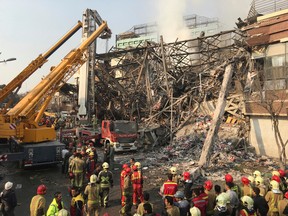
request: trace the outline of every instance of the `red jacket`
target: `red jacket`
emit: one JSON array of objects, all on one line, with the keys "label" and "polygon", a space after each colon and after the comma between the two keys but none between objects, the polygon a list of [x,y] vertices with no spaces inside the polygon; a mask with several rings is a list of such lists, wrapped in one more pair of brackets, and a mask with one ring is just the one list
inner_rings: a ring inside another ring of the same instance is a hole
[{"label": "red jacket", "polygon": [[208,202],[208,200],[203,199],[203,196],[201,197],[202,194],[200,195],[199,196],[192,199],[192,203],[193,202],[195,207],[199,208],[199,209],[201,212],[201,216],[206,216],[206,210]]},{"label": "red jacket", "polygon": [[174,181],[166,180],[168,181],[164,182],[163,187],[163,196],[174,196],[174,195],[178,189],[178,187],[177,183],[173,182]]},{"label": "red jacket", "polygon": [[132,185],[133,184],[141,184],[142,186],[143,182],[143,178],[140,171],[134,171],[131,176]]}]

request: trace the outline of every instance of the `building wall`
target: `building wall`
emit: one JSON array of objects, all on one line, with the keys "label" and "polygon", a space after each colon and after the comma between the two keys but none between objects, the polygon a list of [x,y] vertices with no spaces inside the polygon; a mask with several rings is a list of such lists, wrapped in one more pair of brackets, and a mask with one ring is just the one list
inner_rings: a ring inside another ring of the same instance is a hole
[{"label": "building wall", "polygon": [[[265,155],[276,158],[279,158],[277,145],[274,136],[274,132],[272,127],[272,123],[269,117],[261,116],[250,116],[250,123],[251,127],[250,136],[250,143],[254,148],[255,146],[256,153],[260,155]],[[288,117],[280,117],[279,123],[279,127],[284,143],[288,138],[287,128],[288,126]],[[287,145],[286,151],[286,155],[288,155],[288,147]]]}]

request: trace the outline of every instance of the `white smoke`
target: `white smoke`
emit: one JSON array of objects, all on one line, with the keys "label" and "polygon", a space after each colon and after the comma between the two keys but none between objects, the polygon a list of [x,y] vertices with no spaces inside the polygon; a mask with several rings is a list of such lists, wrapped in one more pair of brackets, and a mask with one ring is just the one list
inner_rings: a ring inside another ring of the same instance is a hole
[{"label": "white smoke", "polygon": [[157,0],[158,4],[157,20],[159,35],[163,35],[163,38],[166,43],[171,42],[173,42],[177,40],[185,40],[191,38],[191,36],[188,29],[185,24],[183,17],[185,14],[185,10],[187,6],[187,0]]}]

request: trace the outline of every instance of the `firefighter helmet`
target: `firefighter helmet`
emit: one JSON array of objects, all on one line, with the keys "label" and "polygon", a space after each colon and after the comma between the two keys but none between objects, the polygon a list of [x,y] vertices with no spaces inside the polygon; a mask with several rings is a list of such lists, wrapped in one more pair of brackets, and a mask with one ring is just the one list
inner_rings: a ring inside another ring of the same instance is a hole
[{"label": "firefighter helmet", "polygon": [[241,200],[243,204],[243,205],[249,209],[252,209],[254,204],[254,202],[252,198],[248,196],[243,196],[242,198],[241,196]]},{"label": "firefighter helmet", "polygon": [[226,174],[225,177],[225,181],[228,182],[233,182],[233,178],[230,174]]},{"label": "firefighter helmet", "polygon": [[262,185],[264,182],[263,178],[260,176],[256,177],[255,180],[256,186]]},{"label": "firefighter helmet", "polygon": [[171,175],[172,174],[177,174],[177,168],[173,166],[173,167],[170,168]]},{"label": "firefighter helmet", "polygon": [[106,162],[105,161],[102,165],[102,166],[104,169],[108,169],[109,168],[109,164]]},{"label": "firefighter helmet", "polygon": [[257,170],[256,169],[253,173],[254,178],[259,177],[257,176],[261,177],[261,172]]},{"label": "firefighter helmet", "polygon": [[198,208],[194,206],[195,207],[190,208],[190,212],[191,216],[201,216],[201,212]]},{"label": "firefighter helmet", "polygon": [[270,185],[271,189],[279,190],[279,183],[277,181],[273,180],[271,182],[270,180]]},{"label": "firefighter helmet", "polygon": [[98,177],[94,174],[90,176],[90,183],[96,183],[97,178]]},{"label": "firefighter helmet", "polygon": [[125,170],[125,172],[127,175],[131,173],[131,168],[127,167]]},{"label": "firefighter helmet", "polygon": [[86,151],[86,152],[89,156],[90,152],[92,152],[92,149],[90,148],[89,147]]},{"label": "firefighter helmet", "polygon": [[177,191],[174,195],[175,198],[180,198],[184,199],[185,196],[183,191]]},{"label": "firefighter helmet", "polygon": [[280,175],[280,177],[285,177],[285,171],[281,169],[278,170],[278,171]]},{"label": "firefighter helmet", "polygon": [[288,193],[287,191],[284,195],[285,198],[288,199]]},{"label": "firefighter helmet", "polygon": [[92,150],[89,154],[89,156],[94,157],[94,152]]},{"label": "firefighter helmet", "polygon": [[39,185],[37,189],[37,193],[38,195],[42,195],[46,194],[47,188],[44,184],[40,185]]},{"label": "firefighter helmet", "polygon": [[136,165],[133,165],[132,168],[133,171],[136,171],[138,169]]},{"label": "firefighter helmet", "polygon": [[242,176],[241,181],[244,185],[248,185],[250,182],[250,181],[247,177],[243,177]]},{"label": "firefighter helmet", "polygon": [[281,181],[280,177],[276,175],[273,175],[271,180],[275,180],[276,182],[280,183]]},{"label": "firefighter helmet", "polygon": [[213,186],[213,185],[212,181],[208,180],[204,182],[204,188],[208,190],[208,191],[212,190]]},{"label": "firefighter helmet", "polygon": [[280,176],[280,173],[277,171],[272,171],[272,176],[277,175],[275,176]]},{"label": "firefighter helmet", "polygon": [[252,183],[254,183],[255,180],[253,176],[248,176],[248,180]]},{"label": "firefighter helmet", "polygon": [[184,180],[190,180],[190,173],[188,172],[184,172],[183,175]]},{"label": "firefighter helmet", "polygon": [[125,169],[129,167],[129,165],[125,163],[125,164],[122,165],[122,169]]},{"label": "firefighter helmet", "polygon": [[230,198],[226,196],[228,195],[224,193],[222,193],[220,194],[216,197],[216,204],[220,207],[224,207],[226,206],[228,201]]},{"label": "firefighter helmet", "polygon": [[135,164],[133,165],[137,166],[138,169],[141,169],[141,163],[139,162],[135,162]]}]

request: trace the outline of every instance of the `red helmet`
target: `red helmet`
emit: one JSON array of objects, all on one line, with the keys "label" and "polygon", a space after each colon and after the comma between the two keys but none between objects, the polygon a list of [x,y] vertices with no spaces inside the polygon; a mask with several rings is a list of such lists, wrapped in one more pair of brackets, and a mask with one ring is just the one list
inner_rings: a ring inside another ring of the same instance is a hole
[{"label": "red helmet", "polygon": [[92,147],[94,146],[93,142],[89,142],[89,146]]},{"label": "red helmet", "polygon": [[280,175],[280,177],[285,177],[285,171],[281,169],[279,170],[278,171]]},{"label": "red helmet", "polygon": [[42,195],[46,194],[47,187],[43,184],[41,185],[39,185],[37,189],[37,193],[38,195]]},{"label": "red helmet", "polygon": [[249,185],[250,181],[247,177],[243,177],[242,176],[241,181],[244,185]]},{"label": "red helmet", "polygon": [[126,174],[130,174],[131,173],[131,169],[129,167],[125,169]]},{"label": "red helmet", "polygon": [[278,182],[279,184],[281,181],[281,180],[279,176],[275,175],[273,175],[271,180],[274,180]]},{"label": "red helmet", "polygon": [[233,178],[230,174],[226,174],[225,177],[225,181],[228,182],[233,182]]},{"label": "red helmet", "polygon": [[205,180],[204,187],[204,188],[208,190],[209,191],[213,188],[213,184],[212,181],[208,180],[206,182]]},{"label": "red helmet", "polygon": [[190,173],[188,172],[184,172],[183,174],[184,180],[190,180]]},{"label": "red helmet", "polygon": [[135,165],[132,166],[133,171],[135,171],[139,168]]},{"label": "red helmet", "polygon": [[288,193],[287,191],[284,195],[285,198],[288,199]]},{"label": "red helmet", "polygon": [[122,167],[122,169],[125,169],[129,167],[129,165],[127,164],[123,164]]}]

